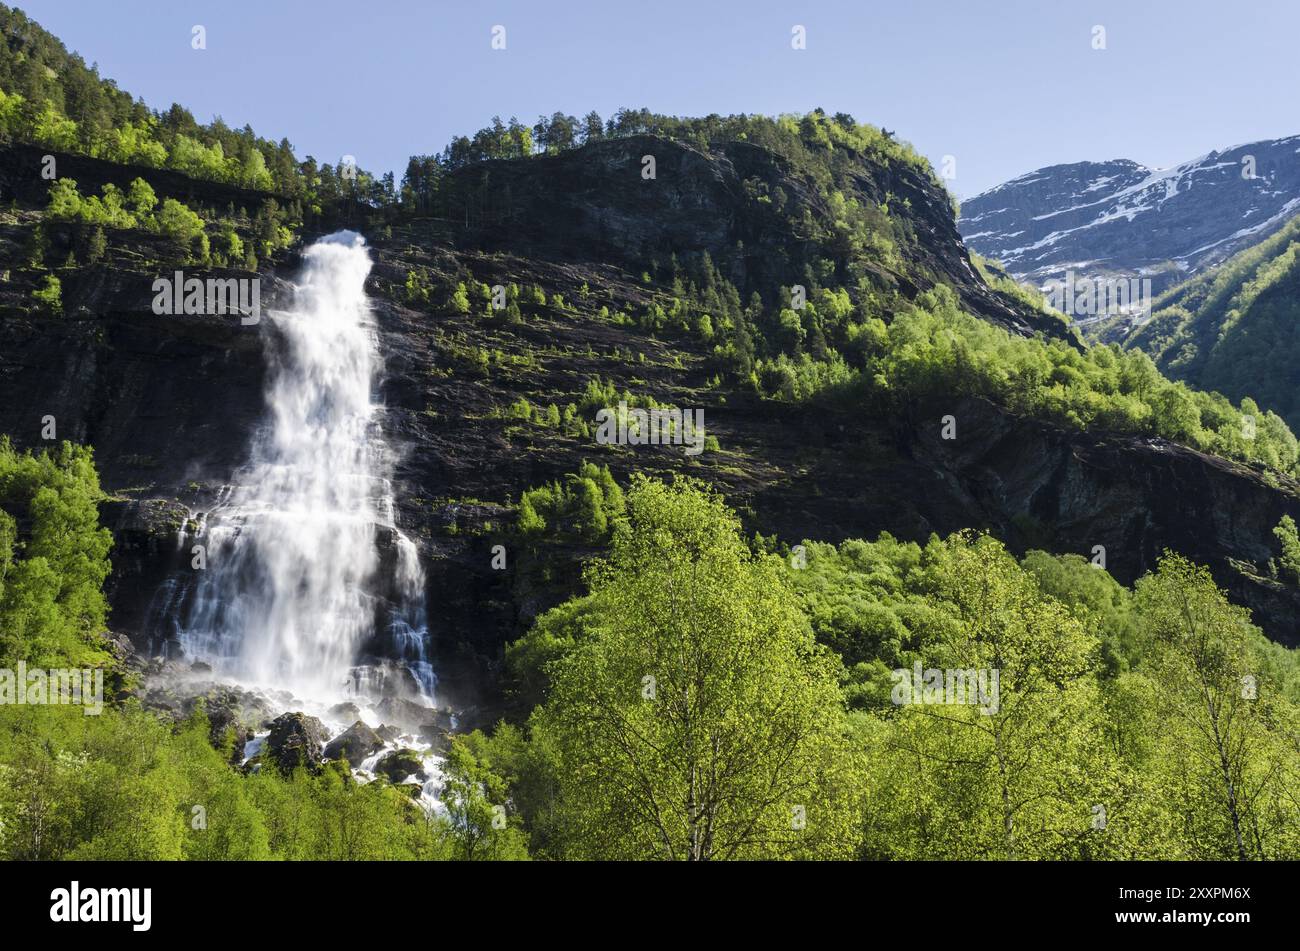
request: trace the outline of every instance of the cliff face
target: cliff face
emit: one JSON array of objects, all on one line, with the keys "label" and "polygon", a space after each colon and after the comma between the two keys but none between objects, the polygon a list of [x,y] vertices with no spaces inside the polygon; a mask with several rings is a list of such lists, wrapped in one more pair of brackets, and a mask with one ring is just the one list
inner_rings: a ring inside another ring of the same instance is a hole
[{"label": "cliff face", "polygon": [[[1296,644],[1297,592],[1260,576],[1282,513],[1300,517],[1300,489],[1290,481],[1272,488],[1257,471],[1159,441],[1066,432],[973,400],[912,407],[905,416],[776,403],[709,383],[716,372],[702,343],[658,338],[595,316],[602,303],[642,300],[648,294],[634,265],[649,253],[704,249],[736,269],[777,268],[792,239],[736,195],[747,177],[784,174],[778,158],[744,144],[710,155],[660,141],[628,139],[552,158],[470,168],[510,210],[449,238],[446,222],[420,221],[371,236],[375,264],[370,283],[385,362],[383,426],[394,446],[399,523],[418,543],[428,573],[431,622],[446,701],[451,707],[491,699],[501,650],[540,611],[575,590],[582,548],[526,549],[505,532],[520,492],[575,470],[584,458],[608,465],[621,480],[634,471],[685,472],[718,484],[753,529],[786,541],[874,536],[883,530],[914,540],[967,527],[988,528],[1016,548],[1085,554],[1104,545],[1112,573],[1129,583],[1170,547],[1210,566],[1230,592],[1277,641]],[[209,509],[247,453],[249,435],[262,418],[267,356],[275,344],[272,320],[248,328],[232,317],[157,317],[149,311],[153,273],[138,264],[152,238],[120,234],[108,259],[64,281],[65,317],[26,314],[22,278],[0,284],[0,429],[24,447],[40,444],[42,416],[55,415],[59,437],[92,443],[110,497],[103,514],[114,531],[113,626],[145,649],[167,637],[158,621],[169,578],[187,570],[184,521]],[[541,406],[579,401],[587,382],[598,377],[677,406],[700,407],[721,449],[688,459],[678,447],[600,446],[555,428],[520,424],[501,411],[522,396]],[[918,175],[863,167],[861,194],[909,194],[916,251],[886,278],[914,291],[937,277],[952,283],[971,310],[1008,327],[1028,329],[1035,319],[976,278],[936,189]],[[580,304],[516,324],[406,305],[400,290],[413,266],[441,276],[471,271],[480,282],[535,284]],[[296,263],[291,257],[262,272],[266,308],[284,293]],[[21,220],[4,228],[1,269],[13,266],[29,223]],[[640,157],[650,147],[659,154],[657,189],[640,193]],[[50,228],[54,258],[75,239],[68,229]],[[491,567],[495,544],[508,545],[507,570]],[[957,439],[941,439],[941,416],[957,418]]]},{"label": "cliff face", "polygon": [[[834,214],[814,179],[768,149],[736,141],[705,151],[655,136],[633,136],[597,142],[569,152],[522,161],[485,162],[457,172],[458,210],[468,227],[458,233],[456,244],[557,261],[610,263],[637,273],[648,261],[708,251],[737,287],[790,285],[799,279],[804,261],[819,250],[806,230],[790,223],[804,212],[815,222],[833,221]],[[930,177],[908,163],[856,160],[844,186],[846,197],[864,205],[887,206],[898,223],[899,262],[866,265],[873,280],[910,297],[942,281],[957,289],[966,309],[1016,333],[1069,337],[1062,323],[1032,312],[985,284],[976,273],[958,233],[947,196]],[[755,198],[755,187],[765,195],[780,191],[785,197],[785,209]],[[641,177],[646,156],[655,158],[655,179]]]}]

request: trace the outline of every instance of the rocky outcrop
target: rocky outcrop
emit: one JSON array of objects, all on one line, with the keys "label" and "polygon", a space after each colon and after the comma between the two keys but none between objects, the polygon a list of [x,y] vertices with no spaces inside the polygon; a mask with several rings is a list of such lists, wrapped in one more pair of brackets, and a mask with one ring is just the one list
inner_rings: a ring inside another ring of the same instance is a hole
[{"label": "rocky outcrop", "polygon": [[354,702],[346,701],[333,705],[329,710],[330,714],[341,719],[353,718],[354,720],[360,717],[361,712],[359,707]]},{"label": "rocky outcrop", "polygon": [[420,729],[419,738],[424,742],[428,744],[432,752],[443,757],[450,751],[452,742],[452,734],[447,728],[435,725],[426,725]]},{"label": "rocky outcrop", "polygon": [[1272,531],[1284,514],[1300,518],[1300,482],[1158,439],[1124,435],[1080,433],[1014,417],[982,401],[964,401],[946,409],[958,418],[958,440],[942,440],[938,424],[919,426],[909,452],[935,475],[916,484],[914,491],[945,496],[938,530],[949,531],[957,521],[988,529],[1020,551],[1033,547],[1094,557],[1101,545],[1108,571],[1127,584],[1154,567],[1166,548],[1209,566],[1234,601],[1251,608],[1255,620],[1274,640],[1300,647],[1294,620],[1300,613],[1300,588],[1267,577],[1267,563],[1279,553]]},{"label": "rocky outcrop", "polygon": [[271,704],[266,697],[241,687],[216,683],[204,672],[196,671],[179,663],[154,661],[144,666],[145,674],[138,697],[144,707],[178,722],[185,721],[201,708],[209,720],[209,738],[215,749],[229,751],[231,761],[237,763],[241,760],[245,743],[269,719]]},{"label": "rocky outcrop", "polygon": [[264,755],[284,772],[290,772],[300,766],[315,771],[323,764],[323,747],[328,735],[324,725],[317,718],[298,712],[282,714],[272,722],[266,742]]}]

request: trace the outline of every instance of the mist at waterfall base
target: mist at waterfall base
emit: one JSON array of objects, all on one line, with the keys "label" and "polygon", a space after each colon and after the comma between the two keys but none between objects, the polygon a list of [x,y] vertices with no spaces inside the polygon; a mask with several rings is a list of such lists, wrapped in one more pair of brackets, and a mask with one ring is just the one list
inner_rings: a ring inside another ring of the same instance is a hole
[{"label": "mist at waterfall base", "polygon": [[[364,285],[372,264],[363,237],[343,230],[306,248],[291,308],[266,312],[271,331],[262,338],[271,349],[266,421],[250,439],[249,458],[208,513],[196,513],[179,543],[187,554],[195,544],[205,546],[206,567],[166,591],[167,636],[179,644],[185,661],[206,664],[218,679],[264,691],[278,709],[301,711],[320,718],[334,737],[360,718],[374,729],[385,724],[385,702],[433,708],[436,681],[428,657],[424,577],[415,544],[396,526],[388,448],[381,433],[375,389],[381,362],[378,339]],[[429,750],[427,738],[407,732],[387,745]],[[362,778],[369,777],[383,749],[358,767]],[[246,747],[246,757],[257,754],[264,733]]]}]

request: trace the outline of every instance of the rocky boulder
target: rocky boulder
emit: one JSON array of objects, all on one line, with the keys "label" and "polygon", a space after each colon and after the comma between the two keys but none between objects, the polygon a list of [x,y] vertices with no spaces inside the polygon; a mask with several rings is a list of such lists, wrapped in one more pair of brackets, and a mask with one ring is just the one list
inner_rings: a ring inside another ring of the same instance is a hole
[{"label": "rocky boulder", "polygon": [[383,776],[395,785],[401,783],[410,776],[414,776],[422,782],[427,778],[423,768],[423,763],[419,755],[416,751],[406,748],[389,752],[379,760],[376,766],[376,773]]},{"label": "rocky boulder", "polygon": [[346,701],[333,705],[329,711],[332,715],[336,716],[342,719],[351,719],[356,720],[360,715],[360,709],[356,704],[350,701]]},{"label": "rocky boulder", "polygon": [[396,725],[410,731],[415,732],[425,725],[443,722],[444,728],[450,725],[446,713],[403,698],[391,697],[383,700],[376,706],[376,710],[386,723]]},{"label": "rocky boulder", "polygon": [[263,754],[283,771],[288,772],[299,766],[304,766],[312,770],[319,769],[323,761],[322,750],[328,734],[320,720],[300,712],[285,713],[272,721]]},{"label": "rocky boulder", "polygon": [[377,732],[359,719],[351,727],[328,743],[323,750],[325,759],[345,759],[352,768],[359,767],[365,759],[383,748],[385,741]]},{"label": "rocky boulder", "polygon": [[450,751],[451,741],[451,735],[449,731],[439,726],[431,724],[421,728],[419,735],[420,739],[429,744],[433,752],[443,757]]}]

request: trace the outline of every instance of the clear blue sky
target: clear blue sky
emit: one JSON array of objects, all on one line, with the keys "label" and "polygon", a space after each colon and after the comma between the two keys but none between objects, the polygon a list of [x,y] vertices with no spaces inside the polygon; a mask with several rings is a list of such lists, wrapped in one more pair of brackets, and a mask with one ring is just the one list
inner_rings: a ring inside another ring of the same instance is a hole
[{"label": "clear blue sky", "polygon": [[[156,109],[179,101],[204,122],[215,115],[274,139],[287,136],[298,151],[328,162],[350,153],[365,169],[401,172],[410,153],[439,151],[452,135],[475,131],[497,114],[534,122],[540,113],[597,111],[606,117],[623,105],[674,114],[803,112],[818,106],[895,130],[937,164],[944,154],[957,157],[955,191],[964,198],[1036,167],[1063,162],[1124,157],[1160,167],[1245,141],[1300,133],[1300,78],[1294,65],[1300,6],[1295,0],[1121,0],[809,0],[797,2],[690,0],[452,3],[435,0],[19,0],[18,5],[109,77]],[[192,25],[207,27],[207,50],[190,49]],[[791,50],[791,26],[807,27],[807,50]],[[506,26],[507,50],[489,48],[494,23]],[[1106,27],[1107,50],[1092,50],[1093,26]]]}]

